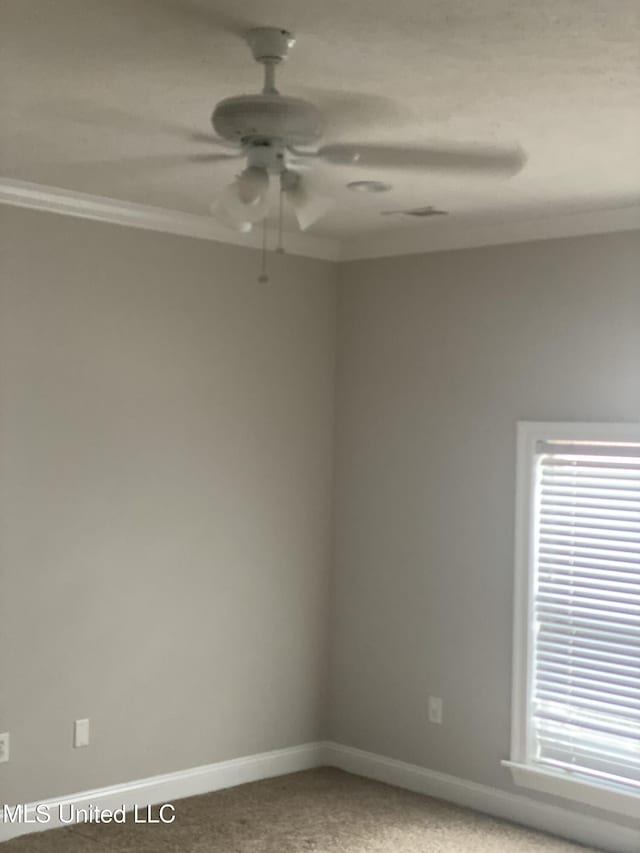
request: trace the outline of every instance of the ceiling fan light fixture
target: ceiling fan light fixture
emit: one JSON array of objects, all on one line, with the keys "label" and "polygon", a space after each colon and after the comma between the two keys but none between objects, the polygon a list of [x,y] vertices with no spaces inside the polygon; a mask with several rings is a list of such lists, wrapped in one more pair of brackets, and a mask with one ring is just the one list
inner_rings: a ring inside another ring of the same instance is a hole
[{"label": "ceiling fan light fixture", "polygon": [[220,201],[216,201],[210,207],[210,212],[223,227],[243,233],[248,233],[252,231],[253,225],[250,221],[234,218],[227,209],[222,205]]},{"label": "ceiling fan light fixture", "polygon": [[326,214],[335,204],[334,200],[326,196],[310,191],[305,181],[298,174],[291,172],[284,172],[281,181],[282,191],[294,210],[300,229],[304,231]]},{"label": "ceiling fan light fixture", "polygon": [[254,205],[259,204],[268,191],[269,185],[269,178],[266,169],[255,166],[248,166],[239,176],[236,180],[236,183],[238,196],[242,203],[248,205]]},{"label": "ceiling fan light fixture", "polygon": [[221,219],[225,219],[237,229],[244,223],[258,223],[267,216],[269,207],[269,198],[268,193],[269,179],[265,170],[254,167],[249,167],[237,178],[223,190],[215,208],[225,212]]}]

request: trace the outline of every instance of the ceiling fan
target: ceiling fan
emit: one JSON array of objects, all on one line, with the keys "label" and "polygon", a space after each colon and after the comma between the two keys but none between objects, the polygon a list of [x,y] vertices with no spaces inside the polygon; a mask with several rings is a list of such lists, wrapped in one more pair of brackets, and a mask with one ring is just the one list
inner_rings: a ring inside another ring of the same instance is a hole
[{"label": "ceiling fan", "polygon": [[303,231],[323,216],[336,201],[315,190],[308,179],[308,170],[317,164],[346,165],[375,169],[391,169],[489,174],[509,177],[521,170],[527,160],[522,148],[455,144],[444,145],[384,144],[357,142],[321,144],[324,124],[322,113],[314,104],[303,99],[280,94],[275,85],[276,66],[287,58],[296,38],[287,30],[271,27],[251,29],[245,37],[256,61],[264,66],[264,85],[261,93],[228,97],[217,104],[211,118],[218,146],[229,149],[228,154],[214,155],[209,159],[236,157],[246,160],[244,169],[211,206],[211,211],[221,224],[242,231],[250,231],[255,224],[266,220],[270,208],[269,189],[272,178],[279,181],[281,222],[283,195],[294,210],[299,226]]}]

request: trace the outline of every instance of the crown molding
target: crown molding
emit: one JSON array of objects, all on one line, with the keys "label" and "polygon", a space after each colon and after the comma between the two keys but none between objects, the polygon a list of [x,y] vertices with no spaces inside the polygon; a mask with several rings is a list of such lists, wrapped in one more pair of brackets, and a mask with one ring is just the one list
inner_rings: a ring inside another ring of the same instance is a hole
[{"label": "crown molding", "polygon": [[[229,230],[217,225],[211,217],[197,215],[119,200],[8,178],[0,177],[0,203],[126,226],[208,240],[252,248],[261,248],[262,232],[245,234]],[[334,261],[339,260],[340,248],[338,241],[301,233],[286,233],[286,253],[327,260]],[[269,243],[274,244],[277,238],[276,230],[268,228]]]},{"label": "crown molding", "polygon": [[[302,256],[338,262],[460,249],[626,231],[640,230],[640,205],[630,205],[564,214],[555,214],[490,223],[472,222],[466,220],[430,221],[417,227],[371,232],[344,241],[297,232],[286,234],[287,254]],[[88,219],[257,249],[261,247],[261,233],[244,234],[222,228],[210,217],[118,200],[0,176],[0,203]],[[277,238],[275,229],[268,228],[268,241],[273,245]]]},{"label": "crown molding", "polygon": [[640,205],[631,205],[563,214],[552,213],[546,216],[516,219],[495,223],[480,223],[431,220],[420,227],[384,231],[370,232],[343,243],[340,260],[347,261],[470,248],[618,232],[640,230]]}]

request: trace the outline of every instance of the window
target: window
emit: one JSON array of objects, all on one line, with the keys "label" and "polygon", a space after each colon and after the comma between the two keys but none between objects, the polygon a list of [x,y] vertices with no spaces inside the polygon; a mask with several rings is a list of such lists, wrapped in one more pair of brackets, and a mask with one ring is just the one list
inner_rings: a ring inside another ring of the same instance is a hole
[{"label": "window", "polygon": [[518,430],[514,660],[511,760],[506,762],[516,783],[637,817],[640,812],[640,424],[578,424],[520,423]]}]

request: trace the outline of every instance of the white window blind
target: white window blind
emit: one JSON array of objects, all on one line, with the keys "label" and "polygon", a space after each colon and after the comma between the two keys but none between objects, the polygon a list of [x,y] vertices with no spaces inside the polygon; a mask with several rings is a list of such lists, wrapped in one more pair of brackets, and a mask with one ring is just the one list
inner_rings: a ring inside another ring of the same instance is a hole
[{"label": "white window blind", "polygon": [[529,762],[561,770],[569,770],[608,782],[640,785],[640,445],[629,443],[545,442],[536,445],[533,547],[532,608],[533,632],[528,739]]}]

